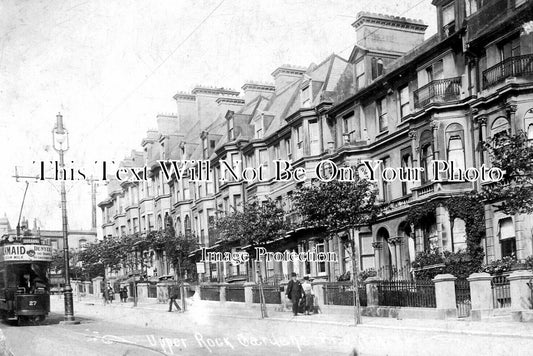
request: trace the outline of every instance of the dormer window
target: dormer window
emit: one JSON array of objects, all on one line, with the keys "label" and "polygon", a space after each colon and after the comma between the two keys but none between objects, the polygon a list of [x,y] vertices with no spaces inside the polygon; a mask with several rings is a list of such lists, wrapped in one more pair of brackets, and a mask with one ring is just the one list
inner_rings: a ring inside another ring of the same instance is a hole
[{"label": "dormer window", "polygon": [[263,138],[264,133],[263,126],[263,115],[261,115],[257,120],[255,124],[255,137],[256,139]]},{"label": "dormer window", "polygon": [[302,107],[305,108],[309,108],[311,105],[311,91],[310,82],[308,82],[301,90],[301,97]]},{"label": "dormer window", "polygon": [[466,0],[466,15],[467,17],[477,12],[478,10],[482,5],[482,0]]},{"label": "dormer window", "polygon": [[455,19],[455,2],[452,2],[442,8],[442,20],[443,30],[446,35],[447,36],[451,35],[455,30],[455,25],[454,27]]},{"label": "dormer window", "polygon": [[357,86],[359,88],[360,88],[364,87],[365,83],[364,81],[365,77],[364,76],[365,72],[364,65],[364,60],[360,60],[355,66],[356,66]]},{"label": "dormer window", "polygon": [[227,122],[228,122],[228,137],[229,141],[233,141],[235,139],[234,134],[234,120],[232,116]]},{"label": "dormer window", "polygon": [[202,140],[203,158],[204,160],[208,158],[209,153],[208,152],[208,139],[206,135]]},{"label": "dormer window", "polygon": [[383,69],[384,65],[383,64],[383,60],[380,58],[373,57],[371,61],[372,69],[372,81],[383,74]]},{"label": "dormer window", "polygon": [[256,133],[255,138],[262,138],[263,136],[263,130],[261,126],[260,125],[256,125]]}]

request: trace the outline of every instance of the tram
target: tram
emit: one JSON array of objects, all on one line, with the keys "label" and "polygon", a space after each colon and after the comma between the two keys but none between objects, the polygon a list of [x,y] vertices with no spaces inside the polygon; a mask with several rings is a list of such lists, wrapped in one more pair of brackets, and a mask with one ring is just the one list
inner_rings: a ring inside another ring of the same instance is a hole
[{"label": "tram", "polygon": [[36,324],[43,322],[50,311],[50,294],[48,280],[49,265],[52,260],[52,249],[45,239],[34,236],[25,236],[3,235],[0,241],[0,314],[3,319],[20,325],[30,321]]}]

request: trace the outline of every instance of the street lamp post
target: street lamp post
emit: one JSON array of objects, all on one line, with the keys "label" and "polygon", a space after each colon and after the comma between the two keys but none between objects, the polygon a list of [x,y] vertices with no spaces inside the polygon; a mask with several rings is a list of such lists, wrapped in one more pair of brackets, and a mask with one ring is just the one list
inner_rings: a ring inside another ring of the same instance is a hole
[{"label": "street lamp post", "polygon": [[[72,289],[70,283],[69,253],[68,236],[68,230],[66,200],[65,177],[61,177],[61,198],[62,220],[62,228],[65,266],[64,267],[65,284],[64,289],[64,298],[65,312],[63,324],[77,323],[74,317],[73,298]],[[63,127],[63,117],[59,112],[56,117],[57,119],[56,125],[53,130],[53,142],[54,148],[59,154],[59,167],[63,170],[63,174],[66,174],[64,167],[64,152],[68,150],[69,146],[67,130]]]}]

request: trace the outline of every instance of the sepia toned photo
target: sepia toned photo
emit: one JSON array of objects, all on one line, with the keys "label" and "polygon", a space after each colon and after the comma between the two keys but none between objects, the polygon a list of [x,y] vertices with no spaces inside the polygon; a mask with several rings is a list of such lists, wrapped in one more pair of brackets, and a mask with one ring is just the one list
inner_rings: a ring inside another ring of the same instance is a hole
[{"label": "sepia toned photo", "polygon": [[533,0],[31,0],[0,0],[0,142],[3,154],[0,169],[0,356],[104,355],[436,355],[533,355]]}]

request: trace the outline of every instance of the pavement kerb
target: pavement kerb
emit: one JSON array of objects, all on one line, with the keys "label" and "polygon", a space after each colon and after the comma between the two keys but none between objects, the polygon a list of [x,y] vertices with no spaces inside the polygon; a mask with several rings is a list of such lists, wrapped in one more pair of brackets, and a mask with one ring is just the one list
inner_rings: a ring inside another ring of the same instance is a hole
[{"label": "pavement kerb", "polygon": [[[523,339],[533,339],[533,334],[529,333],[522,333],[516,334],[501,332],[493,332],[482,330],[474,330],[456,329],[448,327],[439,328],[431,327],[421,327],[409,325],[386,325],[366,324],[364,323],[357,326],[359,328],[398,330],[425,332],[430,331],[438,333],[446,333],[460,335],[487,336],[490,337],[509,337]],[[303,317],[280,318],[282,317],[272,316],[264,319],[274,321],[292,323],[306,323],[313,324],[332,325],[348,327],[354,327],[353,322],[343,322],[328,320],[319,320]],[[81,302],[85,305],[90,306],[132,309],[139,309],[163,312],[166,312],[166,305],[162,304],[157,304],[152,307],[147,305],[134,307],[130,305],[118,304],[108,304],[104,306],[103,304],[87,302]],[[230,318],[262,320],[258,315],[249,315],[221,313],[209,313],[214,316]],[[224,308],[213,308],[220,310]]]}]

